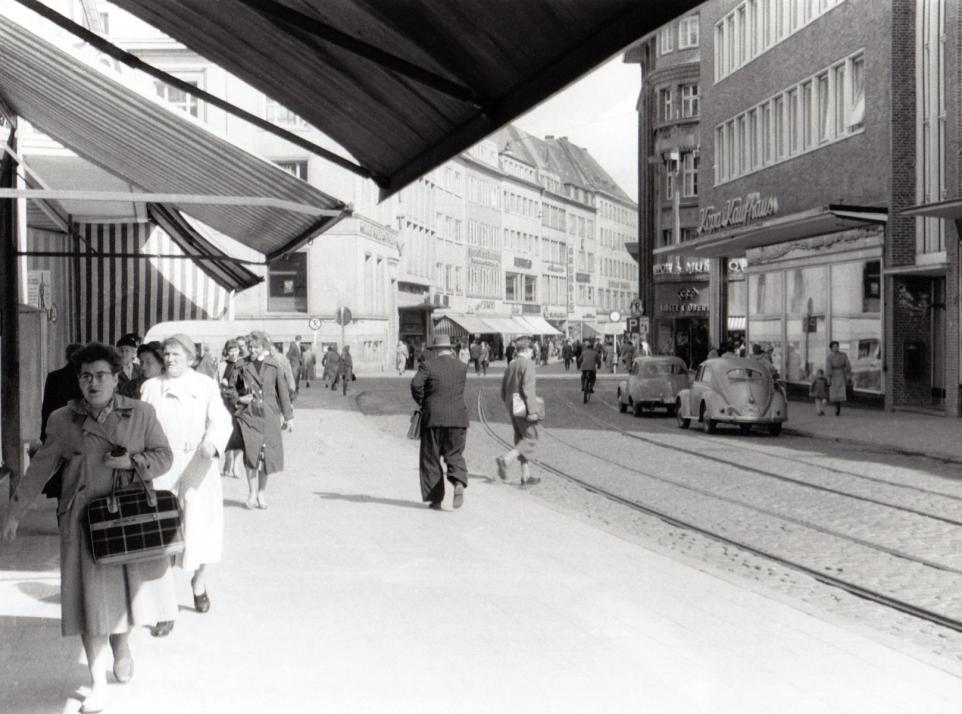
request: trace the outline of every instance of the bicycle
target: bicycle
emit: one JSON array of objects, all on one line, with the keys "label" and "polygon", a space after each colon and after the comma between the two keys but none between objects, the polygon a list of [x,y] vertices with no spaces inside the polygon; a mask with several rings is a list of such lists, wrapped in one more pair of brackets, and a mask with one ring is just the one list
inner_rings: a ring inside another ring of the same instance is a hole
[{"label": "bicycle", "polygon": [[590,370],[582,370],[582,381],[583,403],[587,404],[593,391],[593,387],[595,382],[595,372]]}]

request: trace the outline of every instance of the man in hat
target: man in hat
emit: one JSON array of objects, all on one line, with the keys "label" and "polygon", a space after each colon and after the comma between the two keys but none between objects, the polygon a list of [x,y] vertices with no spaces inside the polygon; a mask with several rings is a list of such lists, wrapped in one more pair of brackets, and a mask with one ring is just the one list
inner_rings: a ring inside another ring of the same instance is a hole
[{"label": "man in hat", "polygon": [[444,478],[441,462],[443,456],[447,472],[446,477],[454,486],[453,508],[460,508],[463,502],[463,492],[467,485],[467,466],[463,455],[469,423],[464,396],[467,368],[454,354],[449,335],[437,336],[431,348],[433,356],[420,364],[411,384],[411,393],[422,412],[422,424],[420,448],[420,478],[422,498],[434,510],[441,510],[445,493]]},{"label": "man in hat", "polygon": [[119,339],[116,344],[121,357],[121,370],[118,374],[119,382],[119,387],[131,380],[138,378],[141,374],[139,365],[134,361],[137,355],[137,349],[140,343],[139,339],[134,333],[128,333]]}]

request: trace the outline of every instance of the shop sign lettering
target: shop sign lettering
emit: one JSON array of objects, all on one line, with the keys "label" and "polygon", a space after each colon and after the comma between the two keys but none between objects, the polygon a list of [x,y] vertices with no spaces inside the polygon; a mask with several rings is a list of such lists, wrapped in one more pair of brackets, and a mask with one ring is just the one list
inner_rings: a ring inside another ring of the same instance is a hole
[{"label": "shop sign lettering", "polygon": [[709,259],[686,259],[676,256],[674,260],[656,263],[653,268],[654,275],[675,274],[696,274],[709,272],[710,267],[710,263]]},{"label": "shop sign lettering", "polygon": [[775,196],[762,197],[760,193],[754,192],[743,197],[735,198],[726,202],[723,209],[716,211],[712,205],[700,211],[698,234],[703,235],[731,227],[745,225],[753,221],[768,217],[778,212],[778,200]]},{"label": "shop sign lettering", "polygon": [[607,282],[608,288],[623,290],[631,290],[632,286],[631,284],[625,281],[609,280]]},{"label": "shop sign lettering", "polygon": [[688,302],[679,304],[675,303],[663,303],[660,307],[661,312],[666,313],[707,313],[709,310],[709,306],[705,304],[692,303]]},{"label": "shop sign lettering", "polygon": [[685,302],[689,302],[698,298],[700,293],[696,288],[692,287],[686,287],[678,290],[678,297],[681,301]]},{"label": "shop sign lettering", "polygon": [[514,266],[522,268],[529,269],[532,267],[532,260],[528,259],[516,257],[514,259]]},{"label": "shop sign lettering", "polygon": [[566,269],[562,266],[557,264],[548,264],[544,267],[547,272],[560,273],[564,273]]},{"label": "shop sign lettering", "polygon": [[495,311],[495,305],[494,301],[479,301],[474,308],[476,312],[491,311]]},{"label": "shop sign lettering", "polygon": [[491,250],[480,248],[469,248],[469,257],[471,262],[475,264],[490,265],[501,266],[500,254]]},{"label": "shop sign lettering", "polygon": [[576,273],[576,282],[581,283],[590,283],[590,273]]}]

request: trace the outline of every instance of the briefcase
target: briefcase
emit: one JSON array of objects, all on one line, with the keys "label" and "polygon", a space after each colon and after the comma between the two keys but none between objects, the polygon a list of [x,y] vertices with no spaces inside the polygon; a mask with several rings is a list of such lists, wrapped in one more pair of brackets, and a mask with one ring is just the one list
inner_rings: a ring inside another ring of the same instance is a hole
[{"label": "briefcase", "polygon": [[407,438],[413,440],[418,440],[421,436],[422,414],[421,410],[415,410],[412,414],[407,435]]},{"label": "briefcase", "polygon": [[181,513],[176,495],[169,491],[154,491],[136,471],[116,471],[114,473],[112,494],[91,501],[86,508],[86,522],[94,561],[100,565],[128,564],[172,556],[184,551]]}]

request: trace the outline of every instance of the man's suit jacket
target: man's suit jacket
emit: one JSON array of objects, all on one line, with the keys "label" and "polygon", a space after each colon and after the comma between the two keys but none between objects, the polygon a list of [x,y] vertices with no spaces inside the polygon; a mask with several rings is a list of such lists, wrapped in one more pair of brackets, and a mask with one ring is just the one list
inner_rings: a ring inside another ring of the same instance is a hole
[{"label": "man's suit jacket", "polygon": [[41,440],[46,441],[46,425],[51,414],[56,410],[67,405],[70,400],[82,398],[77,374],[73,367],[69,364],[61,368],[47,373],[43,392],[41,414]]},{"label": "man's suit jacket", "polygon": [[469,423],[464,396],[467,374],[467,366],[451,354],[444,354],[419,364],[418,371],[411,383],[411,394],[422,410],[422,428],[439,427],[454,427],[467,428]]},{"label": "man's suit jacket", "polygon": [[531,359],[519,355],[508,366],[503,377],[501,395],[509,415],[512,415],[513,407],[513,393],[519,393],[524,401],[527,409],[528,414],[536,414],[543,418],[537,402],[536,387],[536,366]]}]

